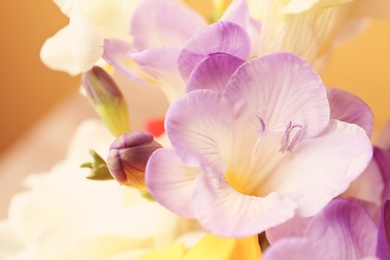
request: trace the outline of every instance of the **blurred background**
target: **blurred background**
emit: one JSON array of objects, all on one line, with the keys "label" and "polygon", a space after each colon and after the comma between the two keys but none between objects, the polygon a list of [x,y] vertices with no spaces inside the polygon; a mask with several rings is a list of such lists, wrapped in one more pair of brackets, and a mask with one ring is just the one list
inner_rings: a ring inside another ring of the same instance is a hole
[{"label": "blurred background", "polygon": [[[2,56],[0,84],[3,92],[0,96],[0,120],[1,124],[0,147],[0,156],[9,154],[18,143],[19,153],[23,148],[33,150],[41,142],[35,138],[28,139],[24,137],[34,129],[41,128],[49,129],[53,126],[53,131],[49,131],[54,141],[63,138],[64,134],[61,130],[62,126],[67,127],[71,133],[72,126],[61,120],[61,116],[51,111],[62,111],[60,107],[68,114],[68,118],[78,117],[81,111],[87,115],[93,115],[93,111],[89,107],[87,102],[77,95],[80,77],[72,77],[62,72],[51,71],[43,65],[39,58],[40,49],[45,40],[68,23],[68,19],[61,13],[52,0],[42,0],[28,1],[17,0],[13,1],[2,1],[2,14],[0,18],[2,37],[0,44]],[[346,89],[362,98],[370,105],[375,115],[375,131],[378,132],[385,124],[390,117],[390,65],[390,21],[384,20],[377,20],[372,22],[362,34],[336,49],[326,70],[322,73],[323,79],[328,86]],[[41,122],[51,115],[52,121]],[[23,162],[25,157],[20,156]]]}]

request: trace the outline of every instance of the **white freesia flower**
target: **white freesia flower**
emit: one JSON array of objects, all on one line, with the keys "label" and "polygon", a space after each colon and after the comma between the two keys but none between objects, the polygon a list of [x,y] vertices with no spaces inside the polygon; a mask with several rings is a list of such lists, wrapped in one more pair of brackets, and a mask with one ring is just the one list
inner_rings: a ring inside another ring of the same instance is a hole
[{"label": "white freesia flower", "polygon": [[103,39],[108,38],[117,38],[125,40],[130,40],[128,29],[132,12],[140,0],[54,0],[62,12],[69,17],[70,23],[59,31],[45,42],[41,50],[41,59],[45,65],[54,70],[58,70],[65,71],[72,75],[76,75],[89,69],[101,58],[103,51]]},{"label": "white freesia flower", "polygon": [[142,197],[137,190],[120,187],[115,181],[92,181],[85,178],[89,171],[78,167],[82,162],[89,161],[88,149],[92,148],[105,158],[107,152],[107,148],[114,139],[101,123],[93,120],[82,124],[70,146],[69,154],[65,160],[54,167],[50,173],[32,175],[27,178],[28,190],[17,194],[13,199],[10,206],[8,219],[0,221],[0,259],[106,259],[123,254],[130,255],[135,259],[158,247],[166,246],[179,239],[180,235],[185,235],[185,241],[191,245],[204,233],[199,231],[191,233],[186,232],[196,230],[198,225],[192,221],[180,218],[164,209],[158,204]]}]

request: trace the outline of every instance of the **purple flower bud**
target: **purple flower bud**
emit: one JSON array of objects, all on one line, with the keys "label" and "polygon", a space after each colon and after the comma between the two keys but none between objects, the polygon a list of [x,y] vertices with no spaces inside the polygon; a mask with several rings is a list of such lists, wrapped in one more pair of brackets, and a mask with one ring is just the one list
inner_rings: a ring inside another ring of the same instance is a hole
[{"label": "purple flower bud", "polygon": [[120,184],[139,189],[143,189],[146,187],[144,177],[146,164],[149,158],[154,151],[162,147],[159,143],[155,141],[153,135],[147,132],[128,132],[118,137],[111,145],[107,160],[108,167],[112,175]]}]

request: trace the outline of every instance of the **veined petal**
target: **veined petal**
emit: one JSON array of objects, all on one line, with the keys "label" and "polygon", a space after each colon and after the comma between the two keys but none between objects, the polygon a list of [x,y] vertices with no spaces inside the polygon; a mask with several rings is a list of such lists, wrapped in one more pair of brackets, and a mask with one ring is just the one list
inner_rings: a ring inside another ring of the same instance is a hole
[{"label": "veined petal", "polygon": [[179,215],[190,218],[195,216],[192,206],[191,200],[193,189],[193,185],[194,179],[201,173],[198,169],[185,165],[172,149],[162,148],[163,149],[156,150],[149,159],[146,167],[145,176],[145,182],[151,194],[160,204]]},{"label": "veined petal", "polygon": [[324,248],[329,249],[333,251],[334,259],[360,259],[367,256],[374,256],[376,248],[377,228],[374,222],[367,212],[358,204],[352,201],[341,199],[337,199],[333,201],[326,207],[313,219],[308,228],[306,235],[306,237],[312,240],[320,242]]},{"label": "veined petal", "polygon": [[333,260],[335,259],[328,249],[324,248],[321,244],[317,243],[305,238],[297,238],[293,237],[293,238],[284,239],[280,240],[275,243],[265,251],[263,255],[262,260],[278,260],[282,259],[297,260],[307,259],[328,260]]},{"label": "veined petal", "polygon": [[330,117],[332,119],[336,119],[341,121],[358,125],[363,128],[366,132],[369,137],[372,131],[374,118],[371,110],[367,104],[362,100],[356,96],[343,90],[328,88],[327,93],[328,98],[331,112]]},{"label": "veined petal", "polygon": [[73,76],[77,75],[83,72],[83,71],[76,62],[72,54],[69,29],[69,25],[60,30],[53,36],[47,39],[41,48],[40,57],[43,63],[49,68],[54,70],[65,71]]},{"label": "veined petal", "polygon": [[376,256],[380,258],[381,259],[390,259],[390,200],[388,200],[384,202],[381,214],[378,233],[378,243],[376,251]]},{"label": "veined petal", "polygon": [[267,239],[272,246],[275,242],[284,238],[291,237],[304,237],[307,228],[312,219],[312,217],[304,218],[296,215],[296,216],[281,224],[269,229],[266,231],[266,235]]},{"label": "veined petal", "polygon": [[209,89],[217,92],[222,95],[225,89],[227,83],[232,75],[240,65],[242,65],[245,61],[234,56],[224,53],[215,53],[208,56],[194,69],[188,81],[187,86],[186,92],[192,91],[198,89]]},{"label": "veined petal", "polygon": [[363,129],[355,125],[345,123],[335,120],[331,120],[326,130],[317,137],[304,140],[297,144],[293,152],[287,156],[262,185],[267,192],[275,191],[295,201],[298,205],[298,215],[305,217],[313,216],[333,198],[345,191],[353,180],[357,178],[366,168],[372,157],[372,146],[368,137]]},{"label": "veined petal", "polygon": [[355,0],[308,0],[304,1],[300,0],[290,0],[287,5],[285,5],[282,9],[282,13],[285,14],[294,14],[301,13],[307,11],[311,8],[312,8],[317,4],[329,8],[327,7],[332,7],[354,1]]},{"label": "veined petal", "polygon": [[250,49],[250,40],[246,31],[240,25],[227,21],[223,21],[212,24],[196,34],[194,36],[190,42],[185,46],[178,59],[178,64],[181,75],[187,80],[193,70],[201,60],[211,53],[221,52],[230,54],[244,60],[249,59]]},{"label": "veined petal", "polygon": [[246,29],[248,25],[249,21],[249,10],[248,5],[246,0],[233,0],[231,4],[229,6],[225,11],[223,15],[220,19],[220,21],[229,21],[235,23],[239,25],[243,28]]},{"label": "veined petal", "polygon": [[178,156],[188,165],[202,168],[206,173],[223,173],[227,170],[227,166],[221,156],[227,146],[231,144],[233,138],[231,129],[233,124],[231,113],[231,109],[226,99],[214,91],[206,90],[197,90],[188,93],[172,105],[168,110],[166,117],[166,123],[165,127],[168,137]]},{"label": "veined petal", "polygon": [[73,7],[69,25],[71,50],[74,58],[79,67],[84,71],[88,70],[102,57],[103,53],[103,39],[102,37],[96,28],[91,22],[87,20],[80,8],[77,2]]},{"label": "veined petal", "polygon": [[197,178],[194,188],[193,203],[194,211],[201,225],[211,232],[219,236],[228,237],[245,237],[257,234],[269,228],[277,225],[293,217],[297,205],[293,201],[286,198],[277,193],[271,193],[265,197],[257,197],[244,195],[236,191],[223,180],[216,178],[202,175]]},{"label": "veined petal", "polygon": [[304,129],[302,133],[302,137],[310,137],[318,134],[325,128],[328,123],[329,117],[329,106],[325,88],[319,76],[305,61],[290,53],[278,52],[258,58],[252,60],[242,65],[232,77],[226,88],[224,96],[233,104],[235,117],[236,119],[247,120],[258,116],[264,121],[265,125],[266,131],[272,132],[277,128],[284,131],[289,122],[301,125]]},{"label": "veined petal", "polygon": [[134,41],[133,45],[139,52],[148,48],[168,46],[175,47],[183,47],[197,31],[207,26],[206,21],[196,12],[182,4],[167,0],[145,0],[135,11],[132,18],[130,32],[134,37]]},{"label": "veined petal", "polygon": [[160,47],[156,48],[152,48],[136,53],[128,53],[129,57],[138,64],[141,69],[154,80],[156,85],[160,87],[170,102],[171,103],[183,95],[185,91],[185,83],[180,74],[177,65],[177,58],[181,50],[176,47]]},{"label": "veined petal", "polygon": [[139,68],[139,66],[126,54],[131,50],[131,45],[125,41],[119,40],[113,40],[105,39],[104,42],[104,49],[103,58],[111,65],[125,75],[131,79],[141,84],[154,84],[155,80]]}]

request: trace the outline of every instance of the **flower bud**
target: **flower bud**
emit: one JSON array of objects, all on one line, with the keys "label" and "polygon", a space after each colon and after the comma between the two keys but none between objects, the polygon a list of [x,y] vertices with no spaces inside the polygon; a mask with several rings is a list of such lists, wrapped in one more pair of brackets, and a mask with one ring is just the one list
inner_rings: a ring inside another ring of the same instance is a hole
[{"label": "flower bud", "polygon": [[126,101],[123,96],[117,85],[107,72],[99,67],[95,66],[90,70],[82,75],[82,82],[87,95],[91,103],[102,120],[114,135],[118,136],[126,132],[130,131],[129,120],[129,115]]},{"label": "flower bud", "polygon": [[112,175],[120,184],[139,189],[143,189],[146,187],[144,178],[146,165],[149,158],[154,151],[162,147],[159,143],[155,141],[153,135],[147,132],[128,132],[117,138],[111,145],[107,160],[108,167]]}]

